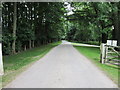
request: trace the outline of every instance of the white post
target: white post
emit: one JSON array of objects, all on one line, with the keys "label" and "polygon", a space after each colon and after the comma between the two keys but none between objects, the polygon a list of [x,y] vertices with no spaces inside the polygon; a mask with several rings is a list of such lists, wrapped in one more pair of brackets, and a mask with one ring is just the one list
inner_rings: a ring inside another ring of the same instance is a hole
[{"label": "white post", "polygon": [[2,43],[0,43],[0,75],[3,75],[3,65],[2,52]]},{"label": "white post", "polygon": [[105,53],[106,54],[105,50],[106,52],[105,48],[106,50],[105,45],[107,44],[103,43],[102,43],[100,48],[101,50],[101,63],[104,64],[105,62],[105,55],[106,57]]}]

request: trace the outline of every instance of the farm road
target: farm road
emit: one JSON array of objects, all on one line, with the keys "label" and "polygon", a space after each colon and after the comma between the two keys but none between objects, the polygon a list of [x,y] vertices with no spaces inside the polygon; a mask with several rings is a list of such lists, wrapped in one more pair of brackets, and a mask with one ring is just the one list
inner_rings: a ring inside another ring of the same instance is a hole
[{"label": "farm road", "polygon": [[114,88],[118,86],[115,84],[101,71],[89,60],[84,56],[77,51],[71,44],[70,42],[64,41],[60,45],[54,48],[46,55],[41,59],[35,63],[29,68],[18,76],[18,77],[5,87],[6,88]]}]

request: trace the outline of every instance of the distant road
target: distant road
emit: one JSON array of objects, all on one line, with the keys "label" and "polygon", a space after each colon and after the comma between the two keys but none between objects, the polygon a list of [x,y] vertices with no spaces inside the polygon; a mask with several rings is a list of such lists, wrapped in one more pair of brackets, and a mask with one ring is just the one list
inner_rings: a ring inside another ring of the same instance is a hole
[{"label": "distant road", "polygon": [[15,80],[6,86],[6,88],[113,88],[117,87],[116,84],[115,84],[101,71],[85,57],[78,52],[69,42],[65,41],[62,41],[64,42],[60,45],[52,49],[48,54],[38,61],[25,71],[18,76]]}]

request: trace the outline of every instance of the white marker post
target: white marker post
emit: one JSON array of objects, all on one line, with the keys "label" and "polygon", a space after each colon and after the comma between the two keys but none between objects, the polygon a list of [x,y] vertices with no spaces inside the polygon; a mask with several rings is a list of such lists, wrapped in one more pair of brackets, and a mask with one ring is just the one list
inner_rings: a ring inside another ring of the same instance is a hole
[{"label": "white marker post", "polygon": [[3,65],[2,52],[2,43],[0,41],[0,75],[3,75]]},{"label": "white marker post", "polygon": [[113,46],[117,46],[117,40],[107,40],[107,45]]},{"label": "white marker post", "polygon": [[113,40],[112,46],[117,46],[117,40]]}]

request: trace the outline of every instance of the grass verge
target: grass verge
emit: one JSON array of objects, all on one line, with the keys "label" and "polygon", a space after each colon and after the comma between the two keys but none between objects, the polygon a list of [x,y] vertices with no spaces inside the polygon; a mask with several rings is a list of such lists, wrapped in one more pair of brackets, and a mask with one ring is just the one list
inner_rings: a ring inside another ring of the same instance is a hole
[{"label": "grass verge", "polygon": [[77,50],[88,58],[94,63],[96,64],[94,65],[96,65],[108,76],[117,84],[118,84],[118,71],[120,73],[119,69],[120,69],[119,67],[112,65],[101,64],[100,61],[100,52],[99,48],[95,47],[91,47],[79,46],[74,46]]},{"label": "grass verge", "polygon": [[4,67],[5,73],[2,78],[3,78],[2,81],[3,87],[13,80],[15,79],[15,77],[25,70],[27,68],[33,64],[33,63],[41,58],[46,54],[54,47],[60,44],[62,42],[56,42],[54,43],[50,43],[52,44],[45,45],[35,48],[25,51],[22,52],[15,55],[5,56],[3,58],[4,63]]}]

